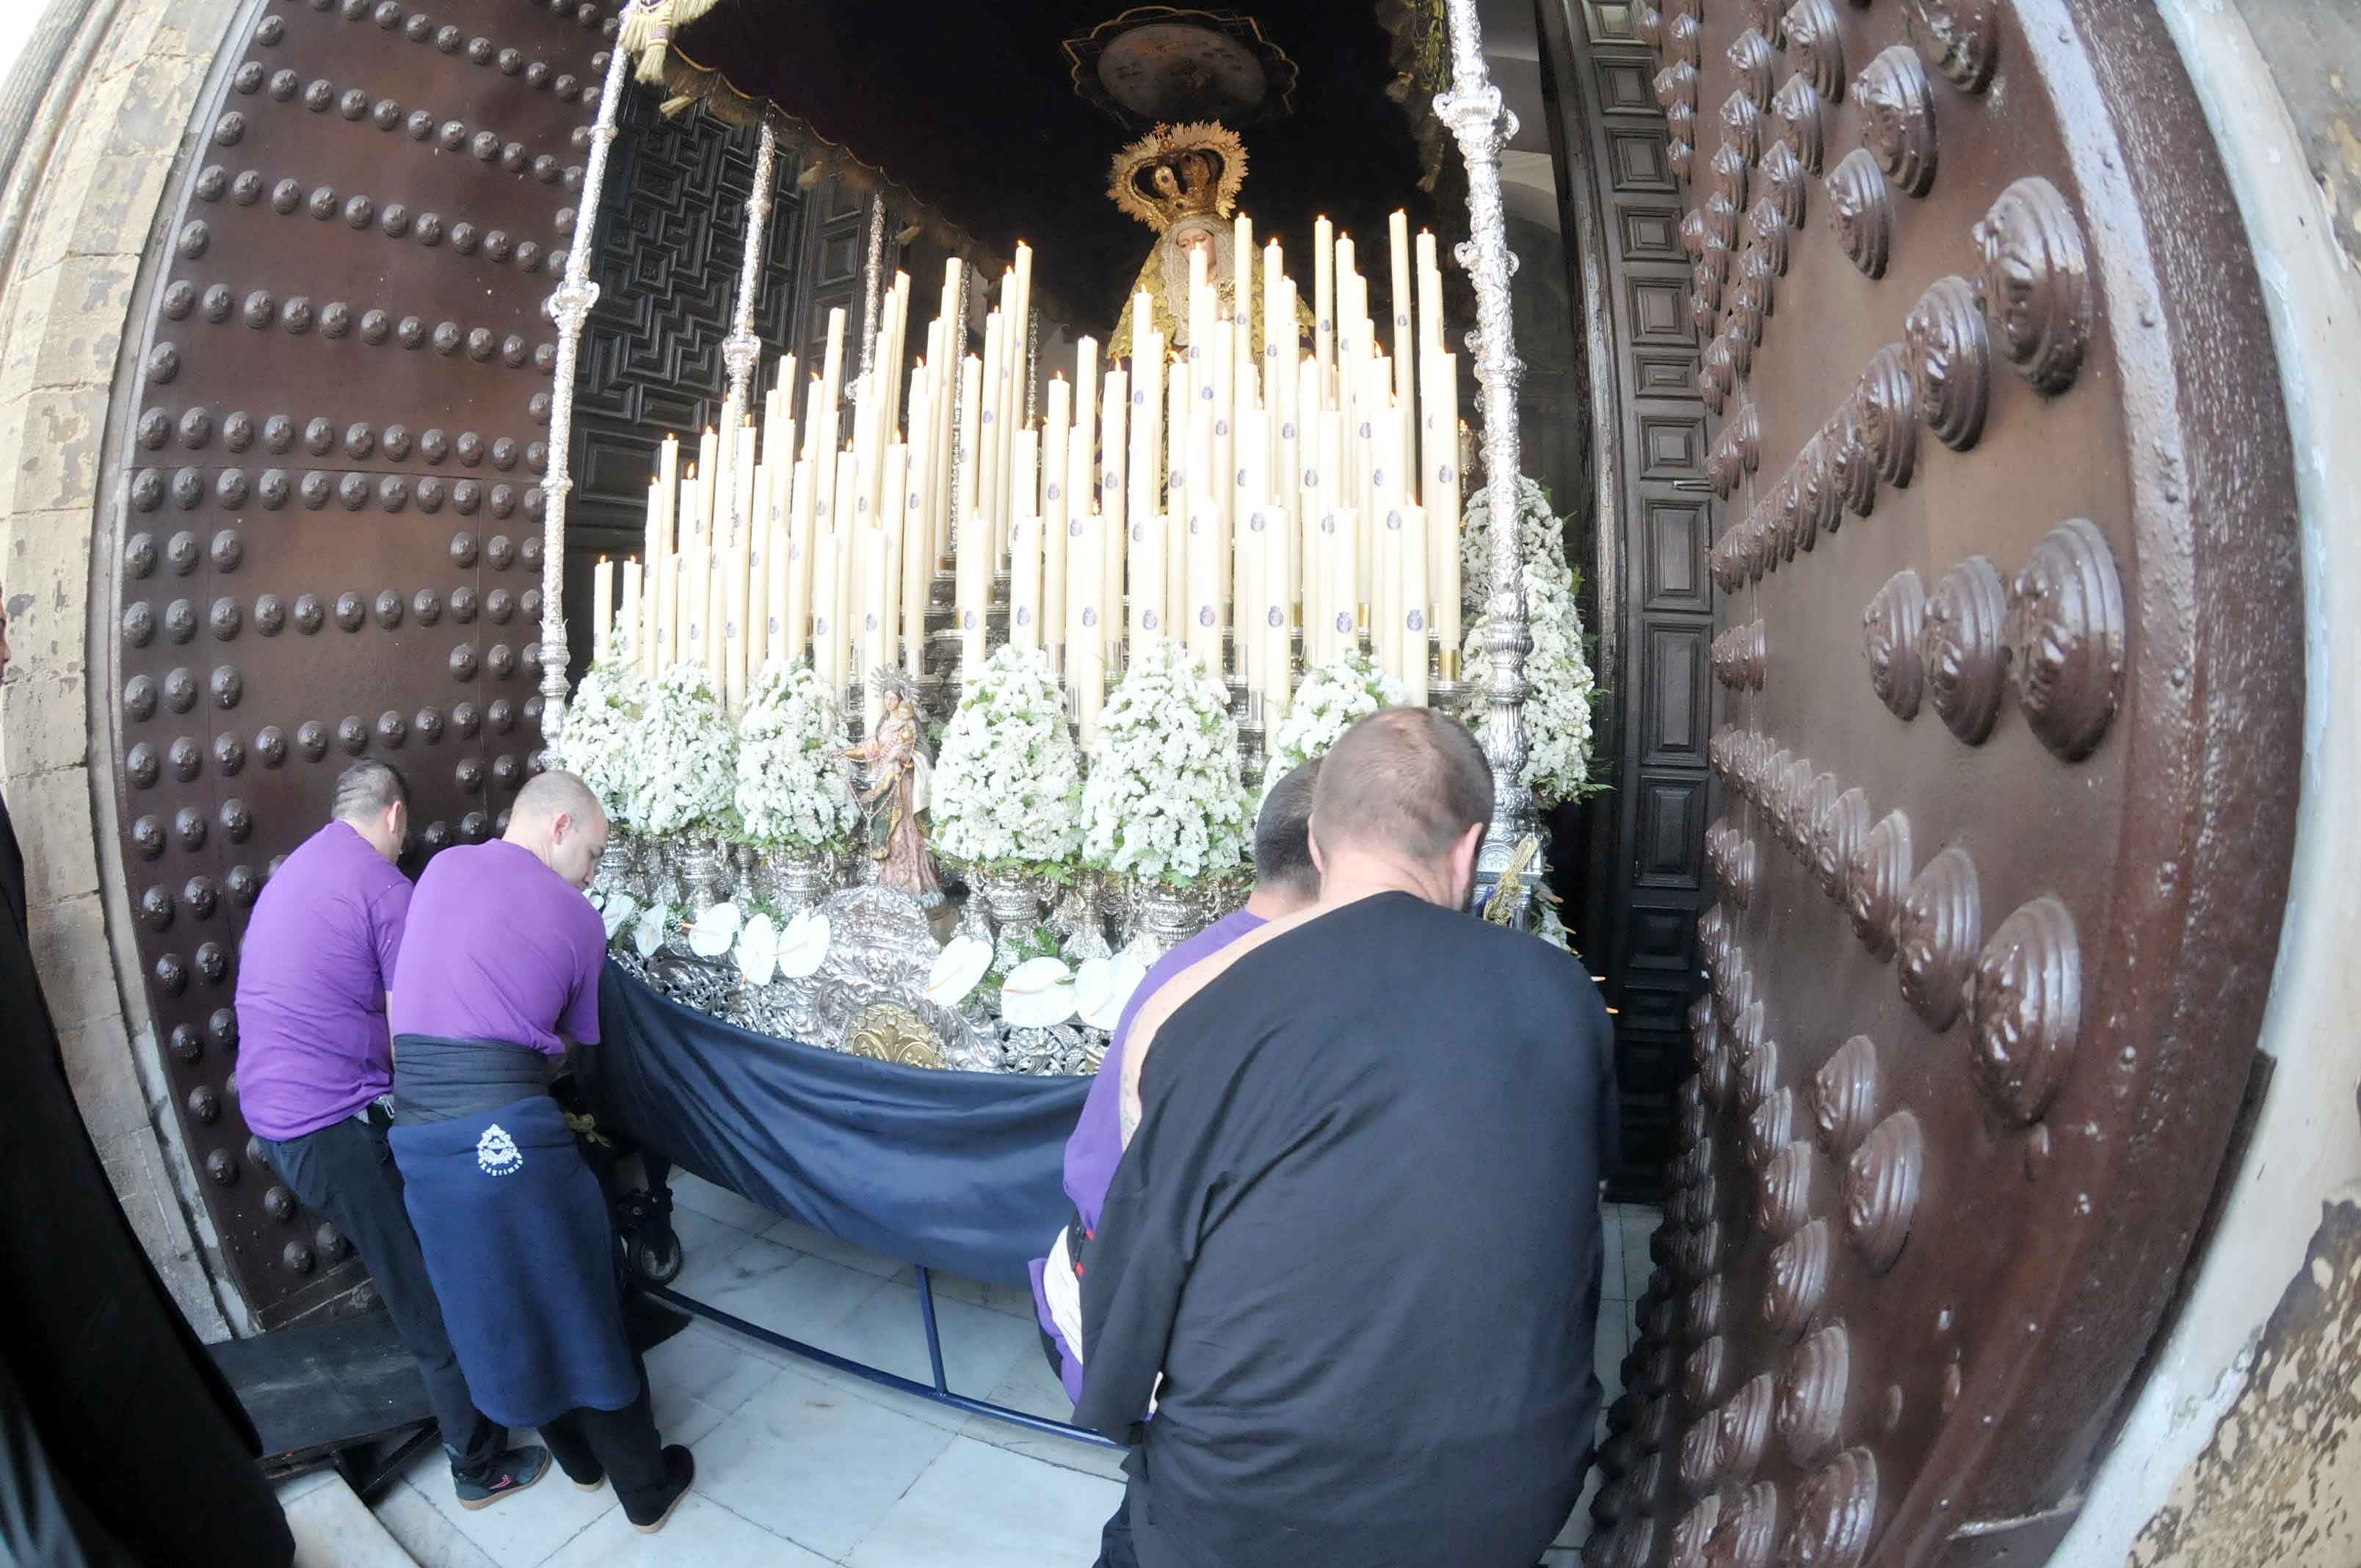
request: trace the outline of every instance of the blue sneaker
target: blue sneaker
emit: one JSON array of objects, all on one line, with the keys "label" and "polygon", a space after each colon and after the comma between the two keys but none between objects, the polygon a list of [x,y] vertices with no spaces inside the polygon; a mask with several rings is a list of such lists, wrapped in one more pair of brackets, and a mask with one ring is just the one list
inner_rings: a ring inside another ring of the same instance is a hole
[{"label": "blue sneaker", "polygon": [[534,1485],[546,1474],[552,1463],[547,1449],[537,1445],[509,1449],[498,1456],[483,1479],[473,1481],[455,1476],[455,1489],[460,1505],[467,1509],[479,1509]]}]

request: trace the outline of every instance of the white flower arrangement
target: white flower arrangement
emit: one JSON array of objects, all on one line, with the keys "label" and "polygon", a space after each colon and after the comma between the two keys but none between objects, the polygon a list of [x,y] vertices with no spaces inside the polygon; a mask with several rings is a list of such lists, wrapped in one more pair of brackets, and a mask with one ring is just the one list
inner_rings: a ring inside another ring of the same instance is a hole
[{"label": "white flower arrangement", "polygon": [[584,675],[566,712],[558,749],[559,765],[577,773],[598,796],[612,822],[628,825],[633,821],[629,810],[642,751],[639,735],[649,696],[649,683],[634,667],[610,655],[609,660],[593,665]]},{"label": "white flower arrangement", "polygon": [[[1528,749],[1522,779],[1543,808],[1576,798],[1585,792],[1591,740],[1595,679],[1584,650],[1576,576],[1564,556],[1562,527],[1539,484],[1521,477],[1521,543],[1528,620],[1533,646],[1524,667],[1529,691],[1521,711]],[[1463,578],[1470,598],[1461,670],[1471,689],[1461,717],[1473,727],[1479,726],[1487,708],[1483,689],[1489,674],[1489,618],[1483,584],[1489,583],[1490,511],[1488,490],[1478,490],[1466,503]]]},{"label": "white flower arrangement", "polygon": [[963,696],[943,738],[932,781],[932,840],[937,852],[953,861],[991,868],[1038,871],[1069,865],[1082,848],[1083,786],[1079,755],[1066,729],[1061,692],[1042,652],[1005,645],[993,653]]},{"label": "white flower arrangement", "polygon": [[658,835],[720,826],[733,806],[737,737],[723,714],[708,670],[702,664],[678,663],[664,671],[652,696],[637,739],[642,756],[635,771],[628,817],[638,831]]},{"label": "white flower arrangement", "polygon": [[1261,792],[1263,797],[1296,766],[1323,755],[1355,721],[1383,707],[1400,705],[1409,699],[1402,685],[1356,647],[1307,673],[1282,719],[1271,729]]},{"label": "white flower arrangement", "polygon": [[849,744],[835,699],[806,664],[773,661],[765,664],[738,725],[734,803],[747,836],[758,843],[790,845],[815,852],[837,850],[848,841],[858,817],[841,753]]},{"label": "white flower arrangement", "polygon": [[1241,781],[1235,725],[1228,711],[1227,691],[1175,639],[1152,636],[1132,649],[1129,669],[1103,710],[1083,797],[1085,861],[1109,871],[1178,886],[1237,872],[1246,850],[1253,819],[1252,802]]}]

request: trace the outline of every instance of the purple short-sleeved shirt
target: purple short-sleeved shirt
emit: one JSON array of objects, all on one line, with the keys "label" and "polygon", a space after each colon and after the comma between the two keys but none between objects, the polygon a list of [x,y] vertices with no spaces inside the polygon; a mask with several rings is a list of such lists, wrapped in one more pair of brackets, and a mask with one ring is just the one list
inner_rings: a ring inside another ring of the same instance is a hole
[{"label": "purple short-sleeved shirt", "polygon": [[[1094,1231],[1123,1150],[1120,1109],[1124,1054],[1129,1030],[1142,1007],[1161,987],[1199,962],[1266,923],[1262,917],[1240,908],[1172,948],[1153,965],[1126,1004],[1065,1152],[1063,1185],[1087,1231]],[[1071,1398],[1080,1398],[1083,1372],[1052,1320],[1042,1285],[1047,1258],[1029,1264],[1039,1326],[1060,1344],[1062,1381]]]},{"label": "purple short-sleeved shirt", "polygon": [[250,1127],[261,1136],[283,1143],[346,1118],[391,1087],[386,994],[402,942],[412,883],[346,822],[331,821],[287,856],[255,904],[240,948],[236,1003],[240,1046],[238,1070],[240,1109]]},{"label": "purple short-sleeved shirt", "polygon": [[606,955],[602,917],[581,893],[521,845],[499,841],[445,849],[428,862],[412,903],[409,932],[394,978],[393,1034],[509,1043],[562,1057],[569,1041],[598,1041],[598,988]]}]

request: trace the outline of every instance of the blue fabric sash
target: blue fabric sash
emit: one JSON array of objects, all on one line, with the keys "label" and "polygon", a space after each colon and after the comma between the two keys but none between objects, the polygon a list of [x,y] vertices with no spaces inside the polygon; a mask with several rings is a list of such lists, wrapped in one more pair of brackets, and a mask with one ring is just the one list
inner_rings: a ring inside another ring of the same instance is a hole
[{"label": "blue fabric sash", "polygon": [[536,1426],[574,1408],[618,1409],[632,1402],[640,1384],[624,1328],[610,1223],[598,1183],[583,1160],[561,1109],[546,1093],[537,1093],[506,1105],[424,1124],[396,1124],[388,1137],[404,1182],[406,1201],[453,1345],[478,1410],[509,1426]]},{"label": "blue fabric sash", "polygon": [[740,1029],[669,1001],[609,963],[600,989],[601,1045],[577,1047],[571,1058],[586,1100],[601,1124],[765,1207],[869,1249],[972,1278],[1028,1285],[1027,1260],[1038,1256],[1073,1212],[1061,1186],[1064,1146],[1079,1117],[1090,1079],[958,1072],[895,1066]]}]

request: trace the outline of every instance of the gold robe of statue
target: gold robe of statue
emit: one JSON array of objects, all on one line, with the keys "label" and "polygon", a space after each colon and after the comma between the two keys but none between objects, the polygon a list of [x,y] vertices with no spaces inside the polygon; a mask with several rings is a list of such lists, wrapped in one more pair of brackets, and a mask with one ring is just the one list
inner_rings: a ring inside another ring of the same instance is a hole
[{"label": "gold robe of statue", "polygon": [[[1126,296],[1109,349],[1112,357],[1130,354],[1137,296],[1145,292],[1154,301],[1151,324],[1173,351],[1190,347],[1190,254],[1201,247],[1208,253],[1207,273],[1217,291],[1217,320],[1235,320],[1238,306],[1235,245],[1230,223],[1246,170],[1246,152],[1235,135],[1215,122],[1161,126],[1115,155],[1109,194],[1120,209],[1156,230],[1159,236]],[[1257,264],[1247,283],[1253,342],[1263,347],[1265,293],[1262,269]],[[1297,302],[1299,345],[1313,326],[1308,306],[1300,297]]]}]

